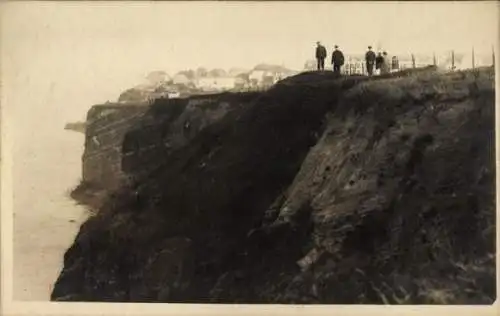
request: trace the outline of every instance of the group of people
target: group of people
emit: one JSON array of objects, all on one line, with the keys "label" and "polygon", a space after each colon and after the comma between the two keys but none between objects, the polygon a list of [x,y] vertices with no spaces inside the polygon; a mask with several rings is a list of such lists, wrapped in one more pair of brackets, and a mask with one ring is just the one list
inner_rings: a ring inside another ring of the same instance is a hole
[{"label": "group of people", "polygon": [[[379,52],[377,56],[373,51],[371,46],[368,46],[368,50],[365,54],[366,69],[369,76],[372,76],[376,72],[380,74],[385,74],[390,73],[391,69],[399,69],[399,62],[396,56],[393,56],[391,61],[386,52]],[[340,75],[340,71],[345,61],[344,55],[336,44],[332,53],[331,65],[332,63],[334,73]],[[316,52],[317,68],[319,70],[324,70],[324,66],[327,55],[327,49],[319,42],[317,42]]]}]

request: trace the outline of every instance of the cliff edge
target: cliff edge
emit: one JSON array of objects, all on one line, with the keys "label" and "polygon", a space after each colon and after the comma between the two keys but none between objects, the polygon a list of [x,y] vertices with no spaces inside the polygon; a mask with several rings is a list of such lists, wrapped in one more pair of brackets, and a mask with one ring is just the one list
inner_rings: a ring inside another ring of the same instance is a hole
[{"label": "cliff edge", "polygon": [[[87,124],[84,160],[84,182],[73,196],[98,211],[81,228],[73,244],[64,255],[64,266],[52,294],[51,300],[216,303],[296,303],[491,304],[496,299],[495,278],[494,69],[486,69],[442,74],[431,70],[369,79],[362,76],[338,78],[329,73],[306,73],[285,79],[266,92],[246,94],[226,94],[182,100],[160,100],[151,107],[131,108],[128,119],[113,119],[99,125]],[[86,201],[82,198],[91,186],[102,188],[103,195]],[[120,122],[128,122],[117,132]]]}]

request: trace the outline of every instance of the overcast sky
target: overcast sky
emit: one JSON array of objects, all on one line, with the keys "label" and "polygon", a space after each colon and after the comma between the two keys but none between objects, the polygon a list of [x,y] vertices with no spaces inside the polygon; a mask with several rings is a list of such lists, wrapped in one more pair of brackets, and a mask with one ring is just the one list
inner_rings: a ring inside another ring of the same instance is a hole
[{"label": "overcast sky", "polygon": [[346,54],[364,52],[367,45],[379,46],[391,53],[405,54],[411,52],[445,52],[452,49],[470,52],[472,45],[478,51],[490,53],[498,34],[498,3],[493,1],[482,3],[425,2],[397,3],[368,2],[350,3],[330,2],[309,2],[231,3],[190,2],[155,3],[113,2],[108,3],[60,2],[19,3],[1,4],[2,76],[11,105],[18,106],[28,104],[46,109],[42,116],[82,117],[89,105],[118,97],[120,91],[135,84],[150,70],[165,70],[171,73],[182,69],[203,66],[208,68],[251,67],[261,62],[282,64],[289,67],[301,69],[307,59],[314,57],[315,41],[321,40],[330,52],[334,44],[339,44]]}]

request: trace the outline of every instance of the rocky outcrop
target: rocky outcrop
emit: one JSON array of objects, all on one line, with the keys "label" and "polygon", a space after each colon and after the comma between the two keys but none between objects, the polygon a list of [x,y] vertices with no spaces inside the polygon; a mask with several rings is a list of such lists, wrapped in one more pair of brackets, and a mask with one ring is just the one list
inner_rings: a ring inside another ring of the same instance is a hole
[{"label": "rocky outcrop", "polygon": [[115,142],[121,152],[114,161],[121,169],[113,181],[93,175],[103,186],[117,188],[107,194],[96,215],[83,224],[75,241],[65,255],[63,269],[52,294],[52,300],[95,301],[269,303],[446,303],[486,304],[495,301],[495,253],[494,155],[494,91],[492,69],[444,74],[428,71],[409,76],[400,74],[370,79],[360,76],[338,78],[330,73],[305,73],[282,81],[267,92],[241,95],[231,94],[158,103],[136,117],[127,119],[129,125]]},{"label": "rocky outcrop", "polygon": [[[152,106],[115,104],[97,105],[91,108],[87,115],[85,148],[82,160],[82,182],[72,193],[73,198],[98,210],[104,196],[116,190],[122,185],[131,181],[135,177],[146,174],[159,166],[157,158],[185,145],[198,134],[198,132],[231,112],[241,110],[243,106],[258,95],[254,93],[240,94],[236,100],[231,94],[222,94],[207,96],[193,97],[189,99],[158,99]],[[161,120],[162,125],[157,124]]]},{"label": "rocky outcrop", "polygon": [[66,130],[70,130],[82,133],[85,133],[85,122],[76,122],[72,123],[67,123],[64,128]]}]

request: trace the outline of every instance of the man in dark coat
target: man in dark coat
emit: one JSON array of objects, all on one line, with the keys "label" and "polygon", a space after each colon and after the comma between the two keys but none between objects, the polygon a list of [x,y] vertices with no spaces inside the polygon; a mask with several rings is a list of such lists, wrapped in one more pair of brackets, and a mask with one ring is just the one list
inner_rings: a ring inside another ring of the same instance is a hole
[{"label": "man in dark coat", "polygon": [[371,49],[373,48],[370,46],[368,46],[368,50],[365,55],[366,66],[368,75],[371,76],[373,75],[373,70],[375,63],[376,56],[374,52]]},{"label": "man in dark coat", "polygon": [[317,69],[320,70],[324,70],[324,62],[327,55],[327,52],[325,47],[318,41],[317,44],[316,53],[317,65]]},{"label": "man in dark coat", "polygon": [[376,64],[376,68],[380,73],[380,69],[381,69],[384,62],[384,57],[383,57],[381,52],[380,51],[376,57],[375,64]]},{"label": "man in dark coat", "polygon": [[335,49],[332,54],[332,59],[333,69],[335,74],[340,75],[340,70],[342,65],[343,67],[344,63],[344,57],[343,53],[339,50],[337,45],[335,45]]}]

